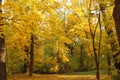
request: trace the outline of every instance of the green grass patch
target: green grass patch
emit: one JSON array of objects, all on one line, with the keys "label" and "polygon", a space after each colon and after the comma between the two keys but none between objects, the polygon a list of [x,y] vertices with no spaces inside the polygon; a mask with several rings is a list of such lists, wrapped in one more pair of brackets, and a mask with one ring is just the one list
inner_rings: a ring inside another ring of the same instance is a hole
[{"label": "green grass patch", "polygon": [[[76,72],[72,72],[66,73],[63,75],[95,75],[96,74],[96,70],[91,70],[93,71],[88,71]],[[107,74],[107,70],[100,70],[100,74],[105,75],[103,74]]]}]

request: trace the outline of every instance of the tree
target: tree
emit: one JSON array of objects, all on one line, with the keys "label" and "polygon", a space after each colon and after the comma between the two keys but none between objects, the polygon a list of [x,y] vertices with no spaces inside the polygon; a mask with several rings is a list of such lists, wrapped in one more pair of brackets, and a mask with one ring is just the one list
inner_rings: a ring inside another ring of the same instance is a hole
[{"label": "tree", "polygon": [[[102,35],[102,31],[101,18],[100,11],[99,13],[100,8],[98,8],[98,13],[97,15],[97,10],[95,10],[95,7],[100,7],[98,6],[93,5],[94,3],[96,4],[98,3],[95,3],[97,1],[93,2],[94,1],[90,0],[89,5],[89,9],[88,7],[89,12],[88,23],[89,27],[89,31],[92,41],[93,54],[94,58],[93,56],[96,66],[96,76],[97,80],[100,80],[100,66],[99,68],[100,60],[101,46]],[[94,25],[94,21],[93,23],[92,19],[96,19],[96,23]],[[92,14],[91,15],[92,11],[91,13],[92,10],[96,12]],[[98,37],[98,42],[96,42],[96,38]],[[96,32],[100,31],[99,32],[99,33]],[[94,16],[95,14],[95,18]],[[95,28],[92,28],[93,27]],[[97,36],[98,35],[100,36]]]},{"label": "tree", "polygon": [[[105,3],[101,1],[100,6],[102,14],[102,18],[104,22],[103,22],[105,29],[105,30],[107,34],[107,36],[109,40],[106,41],[110,44],[111,48],[111,50],[113,54],[111,54],[107,52],[108,66],[108,73],[110,76],[111,72],[111,55],[115,54],[118,50],[119,49],[118,42],[114,33],[114,31],[113,27],[114,27],[112,23],[113,23],[112,14],[110,14],[110,10],[112,5],[111,6],[110,3],[107,3],[105,5]],[[109,4],[109,6],[107,6],[108,4]],[[109,7],[109,12],[108,10]]]},{"label": "tree", "polygon": [[[113,15],[115,23],[115,24],[117,35],[118,40],[119,44],[120,47],[120,0],[115,0],[115,6],[113,11]],[[115,66],[118,70],[120,73],[120,51],[118,52],[113,56],[115,60]]]},{"label": "tree", "polygon": [[6,69],[6,63],[5,56],[6,58],[5,45],[5,41],[4,32],[3,27],[4,29],[4,25],[3,20],[4,22],[2,15],[3,15],[2,10],[2,0],[0,0],[0,80],[7,80]]},{"label": "tree", "polygon": [[115,0],[115,6],[113,11],[113,15],[115,22],[116,30],[119,43],[120,46],[120,9],[119,11],[120,7],[120,0]]},{"label": "tree", "polygon": [[[88,38],[90,41],[90,45],[92,57],[93,58],[96,65],[96,76],[97,80],[100,80],[100,72],[99,74],[100,66],[99,68],[100,61],[101,47],[102,35],[102,31],[101,16],[100,9],[98,3],[98,1],[96,0],[84,0],[83,2],[83,3],[80,3],[79,6],[80,8],[77,7],[77,9],[75,11],[80,18],[81,22],[80,26],[78,26],[79,28],[78,27],[79,31],[81,29],[83,32],[82,31],[80,35],[83,36],[84,31],[86,33],[87,31],[87,36],[89,36],[89,38]],[[84,2],[85,1],[86,4],[84,4]],[[80,27],[81,26],[83,27]]]},{"label": "tree", "polygon": [[30,51],[30,59],[29,72],[29,76],[32,76],[33,70],[34,57],[34,36],[35,35],[31,34],[31,38]]}]

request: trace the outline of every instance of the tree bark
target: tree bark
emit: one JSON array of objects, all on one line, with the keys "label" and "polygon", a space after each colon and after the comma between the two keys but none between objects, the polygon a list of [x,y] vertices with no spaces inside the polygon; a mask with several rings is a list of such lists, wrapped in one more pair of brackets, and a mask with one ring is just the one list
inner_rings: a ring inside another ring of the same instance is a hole
[{"label": "tree bark", "polygon": [[83,50],[84,47],[83,46],[83,43],[80,47],[80,67],[83,71],[84,65],[84,58],[83,53],[84,55]]},{"label": "tree bark", "polygon": [[28,72],[28,64],[29,64],[27,59],[25,58],[24,60],[23,71],[21,72],[26,73]]},{"label": "tree bark", "polygon": [[31,38],[30,51],[30,59],[29,72],[29,76],[32,76],[33,74],[33,69],[34,57],[34,36],[35,35],[31,34]]},{"label": "tree bark", "polygon": [[107,52],[107,58],[108,70],[108,75],[111,75],[111,58],[110,53]]},{"label": "tree bark", "polygon": [[27,56],[26,58],[25,56],[23,68],[23,73],[27,73],[28,71],[29,63],[29,59],[28,59],[30,52],[30,47],[26,46],[24,46],[24,50]]},{"label": "tree bark", "polygon": [[120,0],[115,0],[115,6],[113,12],[113,18],[114,16],[116,30],[119,43],[120,46]]},{"label": "tree bark", "polygon": [[[7,80],[7,76],[6,76],[6,60],[5,61],[6,53],[5,53],[5,39],[3,33],[4,32],[2,28],[3,28],[3,26],[4,24],[2,23],[2,17],[0,21],[0,80]],[[0,0],[0,14],[2,14],[2,0]],[[1,17],[1,16],[0,17]]]},{"label": "tree bark", "polygon": [[97,62],[96,65],[96,76],[97,80],[100,80],[100,76],[99,67],[99,62]]},{"label": "tree bark", "polygon": [[[113,11],[113,15],[115,23],[116,31],[118,39],[119,45],[120,47],[120,0],[115,0],[115,6]],[[112,56],[115,58],[115,66],[118,70],[119,73],[120,69],[120,60],[117,58],[116,57],[120,56],[120,50],[117,54],[116,52],[116,55]]]},{"label": "tree bark", "polygon": [[5,55],[6,57],[5,52],[5,39],[2,37],[0,37],[0,80],[7,80],[6,71],[6,66]]}]

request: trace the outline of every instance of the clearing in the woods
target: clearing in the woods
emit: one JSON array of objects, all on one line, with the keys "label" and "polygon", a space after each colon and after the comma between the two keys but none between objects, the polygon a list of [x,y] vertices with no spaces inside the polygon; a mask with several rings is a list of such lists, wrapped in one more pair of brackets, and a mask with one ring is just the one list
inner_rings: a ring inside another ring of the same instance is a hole
[{"label": "clearing in the woods", "polygon": [[[40,75],[36,74],[35,74],[31,77],[30,77],[26,74],[16,74],[8,77],[10,78],[7,80],[96,80],[95,75],[67,75],[53,74],[38,74]],[[111,80],[111,78],[109,76],[105,75],[101,75],[100,77],[101,79],[99,80]]]}]

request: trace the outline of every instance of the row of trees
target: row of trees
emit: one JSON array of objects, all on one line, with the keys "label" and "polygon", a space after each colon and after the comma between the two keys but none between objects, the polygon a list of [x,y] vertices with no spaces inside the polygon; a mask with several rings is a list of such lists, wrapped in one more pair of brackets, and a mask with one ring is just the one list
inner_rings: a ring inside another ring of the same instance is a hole
[{"label": "row of trees", "polygon": [[[56,72],[60,73],[65,70],[70,70],[70,68],[73,68],[72,64],[76,62],[77,60],[79,64],[79,68],[81,69],[86,66],[92,69],[95,63],[96,72],[96,76],[97,80],[100,80],[100,76],[99,72],[100,68],[100,58],[102,61],[102,56],[106,55],[108,57],[104,60],[107,60],[108,68],[108,72],[110,75],[111,65],[111,60],[110,60],[112,55],[115,62],[115,66],[118,70],[120,69],[119,64],[119,48],[115,34],[114,23],[112,16],[113,3],[114,1],[110,0],[105,1],[99,0],[83,0],[79,1],[79,0],[64,1],[46,0],[48,1],[42,0],[17,0],[19,1],[13,0],[6,0],[3,5],[3,0],[0,0],[0,75],[0,80],[7,80],[6,71],[9,73],[11,68],[11,74],[15,70],[13,66],[11,65],[19,64],[17,63],[21,62],[18,67],[21,71],[21,67],[23,67],[23,72],[26,72],[29,64],[29,75],[32,76],[33,70],[33,69],[41,70],[45,70],[42,72],[47,72],[49,70],[52,72]],[[115,22],[116,30],[119,43],[120,45],[119,32],[120,32],[119,27],[119,5],[120,1],[119,0],[115,0],[115,7],[114,8],[113,15]],[[6,65],[5,56],[7,61],[7,69],[6,69]],[[88,64],[91,59],[91,65],[86,65]],[[16,60],[13,61],[9,61],[12,59],[11,58]],[[40,67],[41,65],[43,68],[39,69]],[[44,67],[49,66],[46,69]],[[6,56],[6,52],[7,54],[7,58]],[[94,59],[94,64],[93,62]],[[33,65],[34,62],[34,67]]]}]

